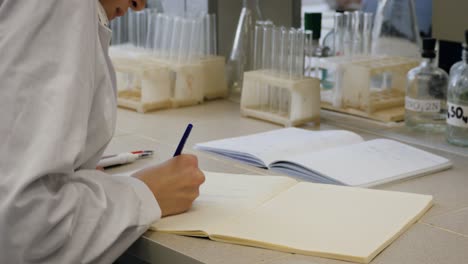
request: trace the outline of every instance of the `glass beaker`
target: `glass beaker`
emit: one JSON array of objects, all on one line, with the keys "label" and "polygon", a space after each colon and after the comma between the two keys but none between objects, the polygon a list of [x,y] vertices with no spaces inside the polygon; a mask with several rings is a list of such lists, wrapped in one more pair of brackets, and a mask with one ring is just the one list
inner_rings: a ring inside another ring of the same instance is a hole
[{"label": "glass beaker", "polygon": [[243,6],[240,15],[231,52],[228,62],[228,79],[231,97],[239,97],[241,92],[243,79],[243,73],[253,69],[253,63],[254,27],[257,21],[263,20],[259,5],[259,0],[243,0]]},{"label": "glass beaker", "polygon": [[378,5],[372,37],[372,54],[381,55],[401,56],[405,57],[420,58],[420,51],[419,49],[421,41],[419,34],[415,12],[414,0],[381,0]]}]

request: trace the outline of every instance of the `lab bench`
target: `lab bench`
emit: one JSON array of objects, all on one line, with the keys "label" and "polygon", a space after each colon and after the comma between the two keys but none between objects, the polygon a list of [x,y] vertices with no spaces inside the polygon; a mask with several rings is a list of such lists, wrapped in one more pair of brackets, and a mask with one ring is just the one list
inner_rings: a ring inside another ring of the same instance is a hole
[{"label": "lab bench", "polygon": [[[322,110],[320,126],[310,123],[301,128],[312,130],[346,129],[358,133],[366,140],[377,138],[388,138],[397,140],[450,159],[454,165],[451,169],[419,177],[378,186],[377,189],[418,193],[434,195],[434,206],[415,224],[378,255],[371,263],[376,264],[412,263],[410,264],[468,263],[468,149],[449,145],[445,140],[443,134],[423,134],[408,130],[400,123],[382,123]],[[219,172],[270,175],[274,173],[221,157],[196,151],[192,148],[194,144],[210,140],[251,134],[281,128],[279,125],[241,116],[239,104],[226,100],[214,100],[195,106],[163,110],[142,114],[123,109],[118,110],[116,134],[105,152],[112,153],[127,151],[131,149],[155,149],[155,154],[152,159],[139,160],[131,164],[112,169],[111,173],[129,172],[151,163],[156,163],[171,158],[174,151],[187,124],[192,123],[194,127],[183,152],[196,154],[199,159],[200,169]],[[205,238],[198,238],[148,231],[135,242],[118,261],[118,263],[229,263],[304,264],[331,264],[348,263],[342,261],[280,252],[258,248],[216,242]]]}]

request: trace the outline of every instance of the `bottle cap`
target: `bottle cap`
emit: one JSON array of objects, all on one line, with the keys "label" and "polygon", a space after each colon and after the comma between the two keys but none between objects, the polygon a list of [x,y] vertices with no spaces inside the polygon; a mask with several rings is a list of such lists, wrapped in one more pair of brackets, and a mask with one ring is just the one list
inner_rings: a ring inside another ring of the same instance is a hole
[{"label": "bottle cap", "polygon": [[304,26],[305,30],[312,30],[313,33],[312,38],[315,40],[320,39],[321,35],[321,31],[322,15],[321,13],[305,13],[304,16]]},{"label": "bottle cap", "polygon": [[435,49],[436,39],[432,38],[427,38],[423,39],[423,46],[422,57],[425,58],[435,58],[436,56]]}]

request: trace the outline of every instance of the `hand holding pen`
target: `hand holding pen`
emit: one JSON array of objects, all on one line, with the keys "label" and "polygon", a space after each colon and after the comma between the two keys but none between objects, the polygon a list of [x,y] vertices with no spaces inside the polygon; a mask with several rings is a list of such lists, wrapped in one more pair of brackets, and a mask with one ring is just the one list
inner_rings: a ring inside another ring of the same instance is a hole
[{"label": "hand holding pen", "polygon": [[132,174],[132,176],[137,178],[144,182],[152,192],[157,201],[160,208],[162,216],[178,214],[189,210],[193,202],[199,195],[199,188],[205,179],[203,172],[199,169],[197,156],[189,154],[181,155],[183,148],[192,128],[190,123],[186,129],[182,137],[174,154],[174,157],[162,163],[153,166],[147,167]]}]

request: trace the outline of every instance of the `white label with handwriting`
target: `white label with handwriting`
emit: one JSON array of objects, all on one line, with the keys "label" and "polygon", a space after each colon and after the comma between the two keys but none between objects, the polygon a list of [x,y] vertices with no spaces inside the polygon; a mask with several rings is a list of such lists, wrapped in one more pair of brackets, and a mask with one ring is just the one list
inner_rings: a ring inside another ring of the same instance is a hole
[{"label": "white label with handwriting", "polygon": [[451,103],[448,102],[447,105],[448,109],[447,110],[447,124],[458,127],[467,128],[468,128],[468,106],[464,106]]},{"label": "white label with handwriting", "polygon": [[407,96],[406,95],[405,102],[405,108],[408,110],[418,112],[427,112],[436,113],[441,111],[441,104],[440,100],[420,100],[411,98]]}]

